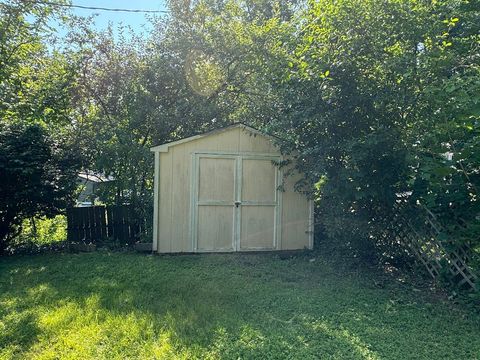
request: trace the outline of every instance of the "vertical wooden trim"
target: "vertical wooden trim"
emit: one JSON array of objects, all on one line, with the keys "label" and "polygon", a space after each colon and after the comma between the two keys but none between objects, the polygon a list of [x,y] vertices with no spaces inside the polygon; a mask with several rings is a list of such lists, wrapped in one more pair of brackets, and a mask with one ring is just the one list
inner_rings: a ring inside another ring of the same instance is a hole
[{"label": "vertical wooden trim", "polygon": [[169,252],[172,252],[173,246],[173,231],[174,231],[173,227],[174,199],[174,192],[175,188],[174,183],[174,170],[174,153],[178,151],[178,149],[174,148],[173,148],[169,151],[170,157],[170,170],[169,168],[170,174],[170,208],[169,215],[170,213],[169,226]]},{"label": "vertical wooden trim", "polygon": [[[276,188],[277,204],[275,214],[276,218],[275,223],[276,228],[275,231],[276,249],[281,251],[282,247],[282,237],[283,215],[282,201],[283,195],[283,191],[279,190],[279,186],[283,184],[283,171],[279,168],[277,168],[276,177],[276,185],[275,183]],[[280,159],[281,163],[283,160],[283,156]]]},{"label": "vertical wooden trim", "polygon": [[153,224],[153,231],[152,248],[153,252],[158,250],[158,235],[159,205],[159,169],[160,153],[155,151],[154,156],[155,165],[154,163],[154,201]]},{"label": "vertical wooden trim", "polygon": [[314,202],[313,200],[309,200],[309,224],[308,228],[309,244],[309,248],[310,250],[313,249],[314,243],[314,227],[315,223],[314,216]]},{"label": "vertical wooden trim", "polygon": [[[240,240],[241,242],[241,214],[242,204],[238,207],[234,205],[234,218],[233,241],[233,251],[239,251],[241,247]],[[236,156],[235,184],[235,201],[242,201],[242,193],[243,171],[243,158],[240,156]]]},{"label": "vertical wooden trim", "polygon": [[197,253],[197,222],[198,208],[197,204],[198,196],[198,174],[199,176],[198,154],[192,152],[191,157],[191,175],[190,192],[191,196],[190,203],[190,232],[192,251]]}]

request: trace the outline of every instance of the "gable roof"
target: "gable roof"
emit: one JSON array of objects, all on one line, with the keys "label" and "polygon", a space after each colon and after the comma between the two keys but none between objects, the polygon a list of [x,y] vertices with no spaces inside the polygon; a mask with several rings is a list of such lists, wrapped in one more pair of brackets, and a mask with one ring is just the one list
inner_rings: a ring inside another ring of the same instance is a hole
[{"label": "gable roof", "polygon": [[110,182],[116,180],[111,176],[107,176],[101,173],[97,173],[89,170],[84,170],[86,171],[78,172],[77,177],[86,181],[90,181],[92,182],[99,183]]},{"label": "gable roof", "polygon": [[169,147],[181,144],[209,136],[227,131],[232,129],[239,128],[244,129],[256,134],[263,136],[274,140],[275,136],[269,135],[255,128],[241,122],[237,122],[227,126],[219,128],[203,133],[195,135],[174,141],[158,145],[151,148],[150,151],[155,152],[168,152]]}]

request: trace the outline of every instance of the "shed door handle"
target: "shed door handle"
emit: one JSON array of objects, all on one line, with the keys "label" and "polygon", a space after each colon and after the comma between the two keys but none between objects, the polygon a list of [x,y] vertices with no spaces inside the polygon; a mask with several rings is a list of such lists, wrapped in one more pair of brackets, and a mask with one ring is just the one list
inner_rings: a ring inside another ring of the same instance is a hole
[{"label": "shed door handle", "polygon": [[237,208],[241,205],[241,202],[239,201],[235,201],[235,203],[234,203]]}]

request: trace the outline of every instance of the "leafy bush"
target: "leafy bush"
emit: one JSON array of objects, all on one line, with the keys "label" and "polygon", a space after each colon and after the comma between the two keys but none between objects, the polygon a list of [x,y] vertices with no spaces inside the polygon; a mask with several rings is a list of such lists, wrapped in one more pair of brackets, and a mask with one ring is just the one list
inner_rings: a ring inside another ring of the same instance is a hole
[{"label": "leafy bush", "polygon": [[10,124],[0,123],[0,167],[2,171],[2,181],[0,181],[0,253],[18,233],[24,220],[42,216],[51,217],[59,213],[74,201],[73,196],[76,185],[76,176],[79,166],[77,153],[52,137],[43,126],[36,124],[31,125],[14,123]]},{"label": "leafy bush", "polygon": [[58,215],[52,218],[33,218],[24,220],[22,226],[22,231],[15,241],[16,244],[30,242],[34,244],[43,245],[59,242],[66,241],[67,235],[67,220],[65,215]]},{"label": "leafy bush", "polygon": [[[370,259],[402,255],[394,241],[385,239],[382,232],[393,212],[398,194],[410,193],[411,206],[421,203],[435,213],[444,227],[451,230],[449,240],[461,246],[464,241],[478,243],[480,212],[479,192],[480,184],[480,114],[478,50],[479,38],[478,7],[469,2],[364,1],[346,0],[335,1],[308,1],[308,10],[298,17],[299,34],[284,39],[281,46],[286,58],[283,77],[274,79],[279,98],[274,101],[284,106],[267,126],[281,138],[280,144],[286,153],[294,154],[298,170],[307,176],[303,187],[307,192],[323,176],[327,179],[321,190],[319,218],[332,242],[344,244],[339,246]],[[462,231],[456,230],[460,221],[465,225]]]},{"label": "leafy bush", "polygon": [[66,246],[67,234],[67,220],[65,215],[58,215],[52,218],[36,218],[24,219],[21,226],[21,231],[18,236],[13,239],[9,244],[6,252],[13,253],[33,253],[42,251],[48,249],[62,249]]}]

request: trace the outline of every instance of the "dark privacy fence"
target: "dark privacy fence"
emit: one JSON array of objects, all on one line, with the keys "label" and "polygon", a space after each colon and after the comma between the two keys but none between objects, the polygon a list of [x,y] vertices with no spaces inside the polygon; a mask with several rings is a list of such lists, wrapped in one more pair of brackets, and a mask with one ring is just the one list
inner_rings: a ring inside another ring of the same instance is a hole
[{"label": "dark privacy fence", "polygon": [[125,244],[134,244],[145,231],[145,219],[141,219],[135,212],[133,207],[128,205],[121,206],[107,206],[77,207],[67,209],[67,238],[69,242],[80,243],[80,242],[89,243],[96,243],[100,241],[118,241]]}]

